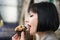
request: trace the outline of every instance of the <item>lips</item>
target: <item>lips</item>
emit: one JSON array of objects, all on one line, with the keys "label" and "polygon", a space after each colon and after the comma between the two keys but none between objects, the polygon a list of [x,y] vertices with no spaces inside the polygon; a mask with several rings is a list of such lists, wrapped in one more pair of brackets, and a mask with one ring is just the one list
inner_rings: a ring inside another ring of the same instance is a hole
[{"label": "lips", "polygon": [[32,26],[28,24],[27,27],[28,25],[28,29],[30,32],[31,27]]}]

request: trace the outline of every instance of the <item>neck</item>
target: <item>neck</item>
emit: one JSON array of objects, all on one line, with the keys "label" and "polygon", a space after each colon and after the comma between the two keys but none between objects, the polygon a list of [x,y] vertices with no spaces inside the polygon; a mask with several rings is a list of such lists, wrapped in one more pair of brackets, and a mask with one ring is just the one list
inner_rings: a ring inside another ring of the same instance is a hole
[{"label": "neck", "polygon": [[51,33],[50,34],[55,32],[51,31],[48,31],[46,32],[39,32],[37,33],[40,38],[40,40],[44,39],[47,35],[47,34]]},{"label": "neck", "polygon": [[41,40],[41,39],[45,34],[46,36],[46,32],[38,32],[34,35],[33,36],[33,40]]},{"label": "neck", "polygon": [[52,31],[48,31],[46,32],[39,32],[35,33],[35,36],[33,36],[34,40],[36,40],[36,33],[40,38],[40,40],[49,33],[55,33]]},{"label": "neck", "polygon": [[37,33],[40,37],[41,38],[48,33],[44,32],[39,32]]},{"label": "neck", "polygon": [[52,31],[48,31],[46,32],[40,32],[36,33],[41,37],[39,38],[43,38],[43,36],[45,36],[49,33],[55,33]]}]

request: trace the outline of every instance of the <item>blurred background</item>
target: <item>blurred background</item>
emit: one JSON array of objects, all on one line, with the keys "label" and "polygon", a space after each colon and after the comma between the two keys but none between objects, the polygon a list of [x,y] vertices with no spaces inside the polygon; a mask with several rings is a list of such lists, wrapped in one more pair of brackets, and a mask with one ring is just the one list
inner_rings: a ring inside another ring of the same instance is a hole
[{"label": "blurred background", "polygon": [[[28,13],[27,11],[29,7],[32,3],[38,3],[44,1],[50,2],[54,3],[58,11],[59,15],[59,22],[60,20],[60,0],[0,0],[0,40],[11,40],[11,38],[13,35],[14,33],[15,35],[14,28],[17,26],[23,24],[24,26],[24,19],[28,16],[27,12]],[[60,40],[60,25],[58,29],[55,33],[56,33],[59,40]]]}]

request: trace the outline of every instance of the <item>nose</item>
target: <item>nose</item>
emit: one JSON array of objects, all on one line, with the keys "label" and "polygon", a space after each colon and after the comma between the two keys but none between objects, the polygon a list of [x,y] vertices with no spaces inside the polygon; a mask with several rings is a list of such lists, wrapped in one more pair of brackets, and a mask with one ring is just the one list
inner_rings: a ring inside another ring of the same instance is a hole
[{"label": "nose", "polygon": [[29,22],[29,18],[25,18],[25,23],[28,23]]}]

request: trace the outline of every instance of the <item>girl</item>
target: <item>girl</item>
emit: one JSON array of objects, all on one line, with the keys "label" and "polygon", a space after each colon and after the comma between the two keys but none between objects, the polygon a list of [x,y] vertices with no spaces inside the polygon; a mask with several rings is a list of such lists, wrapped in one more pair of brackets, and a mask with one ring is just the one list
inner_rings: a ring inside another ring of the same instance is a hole
[{"label": "girl", "polygon": [[[54,32],[58,29],[59,25],[59,21],[58,14],[57,10],[54,4],[53,3],[45,2],[41,2],[39,3],[35,3],[30,6],[28,10],[29,16],[25,21],[28,27],[30,35],[35,35],[36,39],[37,40],[58,40]],[[12,37],[12,40],[21,40],[25,40],[24,36],[24,32],[21,33],[21,38],[19,39],[18,35],[17,34]]]}]

